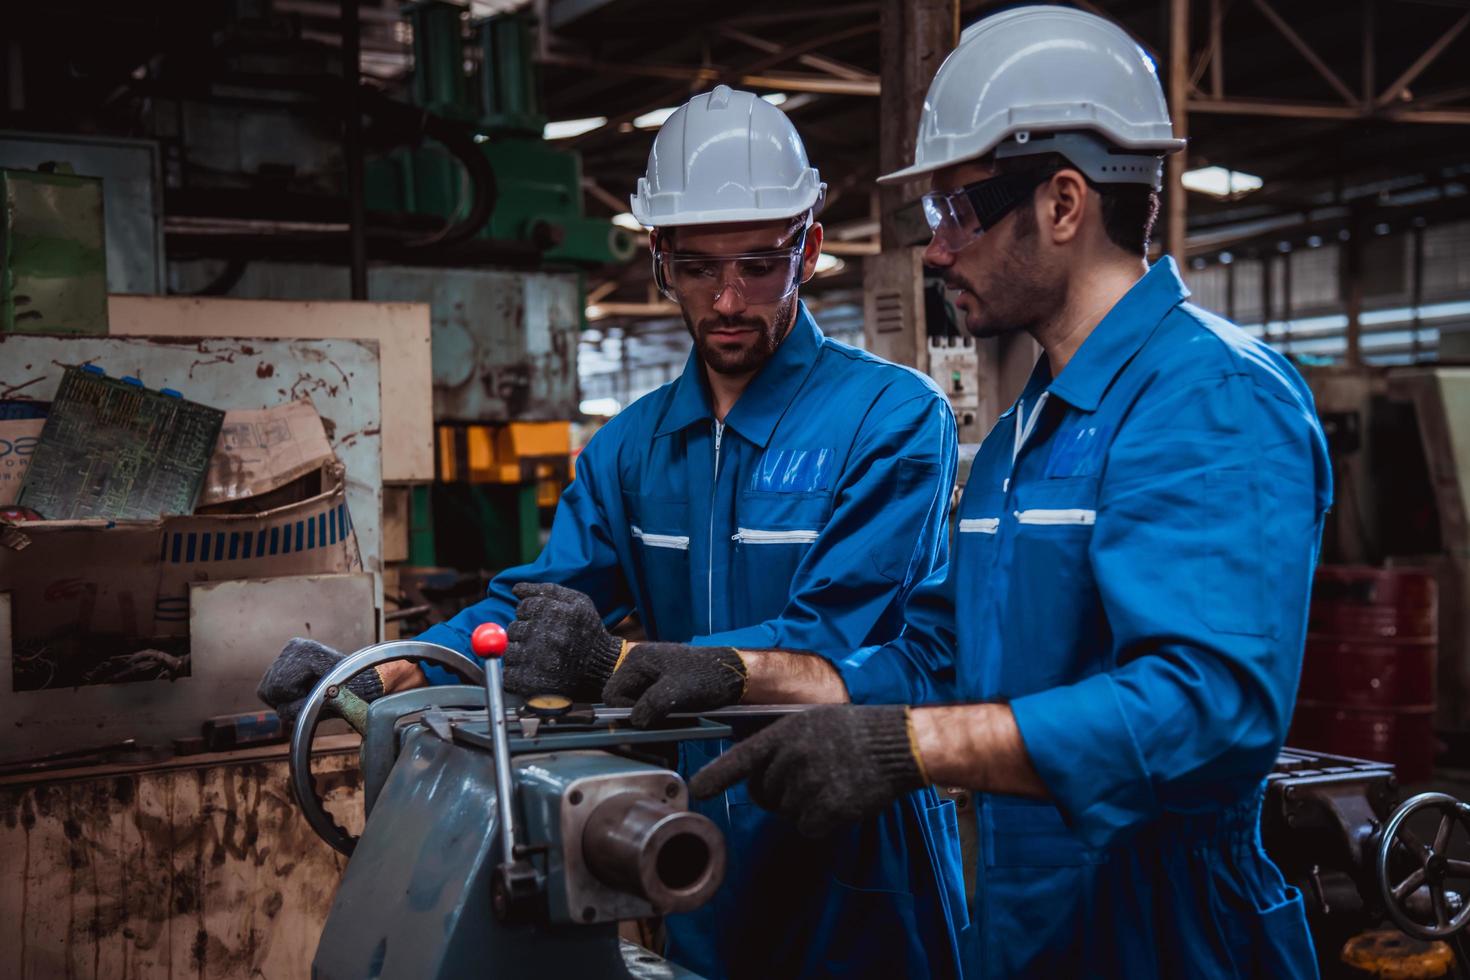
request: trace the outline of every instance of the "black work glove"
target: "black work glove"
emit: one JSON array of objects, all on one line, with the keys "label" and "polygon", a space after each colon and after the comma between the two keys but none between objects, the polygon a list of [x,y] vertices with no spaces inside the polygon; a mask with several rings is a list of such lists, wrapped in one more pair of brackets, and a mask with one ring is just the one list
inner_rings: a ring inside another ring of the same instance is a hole
[{"label": "black work glove", "polygon": [[794,821],[802,835],[823,837],[840,825],[873,816],[903,794],[923,787],[928,781],[914,750],[907,706],[869,706],[837,705],[818,707],[782,719],[741,742],[694,775],[688,784],[695,797],[708,798],[747,778],[751,800]]},{"label": "black work glove", "polygon": [[576,590],[550,583],[519,583],[512,588],[519,601],[515,619],[507,630],[508,645],[503,663],[505,689],[524,695],[551,693],[564,695],[585,703],[598,701],[604,683],[612,673],[622,649],[622,641],[608,633],[591,598]]},{"label": "black work glove", "polygon": [[[277,712],[285,729],[293,726],[307,696],[322,677],[337,665],[344,655],[314,640],[298,637],[290,640],[267,670],[257,689],[257,696]],[[346,687],[367,702],[383,696],[384,688],[379,672],[376,668],[358,674],[347,682]]]},{"label": "black work glove", "polygon": [[602,701],[613,706],[632,706],[630,721],[636,727],[647,727],[662,720],[671,712],[708,710],[738,703],[744,692],[747,674],[746,666],[733,647],[700,647],[681,643],[643,642],[631,647],[622,663],[607,681],[602,690]]}]

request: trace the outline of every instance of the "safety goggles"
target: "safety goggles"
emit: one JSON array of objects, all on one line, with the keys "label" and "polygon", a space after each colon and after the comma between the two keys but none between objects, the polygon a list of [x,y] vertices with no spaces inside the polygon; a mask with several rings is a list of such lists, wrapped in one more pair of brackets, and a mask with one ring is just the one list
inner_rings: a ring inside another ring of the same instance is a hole
[{"label": "safety goggles", "polygon": [[654,252],[655,280],[661,292],[674,302],[693,302],[712,305],[720,299],[726,289],[734,289],[747,305],[763,305],[778,302],[791,294],[800,282],[806,232],[804,227],[793,245],[774,250],[718,255],[681,253],[658,250]]},{"label": "safety goggles", "polygon": [[925,217],[934,239],[950,252],[957,252],[968,246],[992,228],[1019,205],[1030,199],[1035,189],[1058,171],[1054,168],[1004,174],[968,185],[952,192],[933,192],[925,194],[922,199]]}]

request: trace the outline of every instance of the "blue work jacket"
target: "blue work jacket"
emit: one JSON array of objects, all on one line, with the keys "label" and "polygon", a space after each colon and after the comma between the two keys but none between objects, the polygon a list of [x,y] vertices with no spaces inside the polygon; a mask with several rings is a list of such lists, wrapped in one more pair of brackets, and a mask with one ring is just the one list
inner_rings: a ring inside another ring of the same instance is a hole
[{"label": "blue work jacket", "polygon": [[854,701],[891,700],[896,687],[911,701],[1009,701],[1031,761],[1050,794],[1050,802],[981,794],[973,807],[980,843],[972,927],[962,940],[967,977],[1303,977],[1317,974],[1302,901],[1261,849],[1258,826],[1263,784],[1288,729],[1301,664],[1311,583],[1332,486],[1325,443],[1307,386],[1286,359],[1219,318],[1190,305],[1172,259],[1157,263],[1106,316],[1055,379],[1043,356],[1016,404],[1003,415],[977,454],[961,503],[954,562],[915,591],[907,609],[908,629],[898,641],[854,654],[842,667]]},{"label": "blue work jacket", "polygon": [[[636,609],[649,639],[756,648],[782,647],[837,657],[900,634],[904,596],[946,561],[949,500],[957,461],[953,413],[936,387],[922,375],[825,338],[803,305],[790,333],[720,425],[712,413],[701,363],[693,353],[681,377],[636,402],[603,426],[579,456],[575,479],[561,499],[548,544],[535,562],[497,575],[485,599],[420,637],[467,653],[472,629],[488,619],[508,623],[516,609],[511,587],[519,581],[557,582],[589,594],[609,626]],[[751,804],[743,782],[722,797],[696,804],[725,834],[730,849],[725,885],[705,908],[668,919],[670,959],[707,977],[955,976],[958,936],[966,915],[954,804],[929,791],[907,798],[876,818],[816,842],[802,838],[790,823]],[[682,742],[680,768],[687,777],[729,743]],[[425,668],[432,681],[449,680],[441,670]]]}]

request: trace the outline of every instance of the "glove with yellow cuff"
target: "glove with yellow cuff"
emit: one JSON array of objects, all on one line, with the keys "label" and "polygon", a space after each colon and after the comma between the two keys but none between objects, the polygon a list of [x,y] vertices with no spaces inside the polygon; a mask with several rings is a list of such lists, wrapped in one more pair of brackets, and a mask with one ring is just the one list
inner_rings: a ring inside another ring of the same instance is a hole
[{"label": "glove with yellow cuff", "polygon": [[624,641],[610,634],[590,597],[574,589],[552,583],[519,583],[512,588],[519,601],[515,619],[506,631],[508,644],[503,663],[505,689],[522,695],[561,694],[581,702],[598,702],[603,686],[617,664],[625,647]]},{"label": "glove with yellow cuff", "polygon": [[738,703],[743,696],[747,675],[746,665],[734,648],[693,646],[681,643],[643,642],[630,647],[603,688],[602,697],[608,705],[633,707],[629,719],[635,727],[647,727],[657,723],[673,712],[698,712]]}]

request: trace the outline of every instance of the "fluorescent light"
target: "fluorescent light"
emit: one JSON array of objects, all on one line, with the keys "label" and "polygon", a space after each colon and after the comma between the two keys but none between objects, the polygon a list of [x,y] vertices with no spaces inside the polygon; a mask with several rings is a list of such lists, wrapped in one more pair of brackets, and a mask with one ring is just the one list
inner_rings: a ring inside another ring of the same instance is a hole
[{"label": "fluorescent light", "polygon": [[1212,166],[1185,172],[1182,176],[1182,183],[1187,188],[1223,200],[1238,198],[1263,186],[1262,178],[1245,172],[1229,170],[1218,166]]},{"label": "fluorescent light", "polygon": [[584,415],[611,416],[615,415],[620,411],[622,406],[617,399],[609,397],[585,399],[580,402],[580,410]]},{"label": "fluorescent light", "polygon": [[788,100],[788,96],[784,93],[777,92],[764,94],[759,98],[774,106],[781,106]]},{"label": "fluorescent light", "polygon": [[638,129],[650,129],[660,127],[679,107],[663,107],[636,117],[632,122],[634,127]]},{"label": "fluorescent light", "polygon": [[845,267],[845,263],[842,259],[824,252],[819,254],[815,268],[815,274],[820,275],[839,272]]},{"label": "fluorescent light", "polygon": [[615,225],[633,231],[643,231],[648,230],[629,212],[625,212],[614,215],[610,221]]},{"label": "fluorescent light", "polygon": [[586,318],[590,321],[601,319],[604,315],[604,310],[599,306],[595,304],[586,306],[585,311]]},{"label": "fluorescent light", "polygon": [[547,122],[543,130],[543,139],[550,140],[571,138],[604,126],[607,122],[607,117],[602,116]]}]

